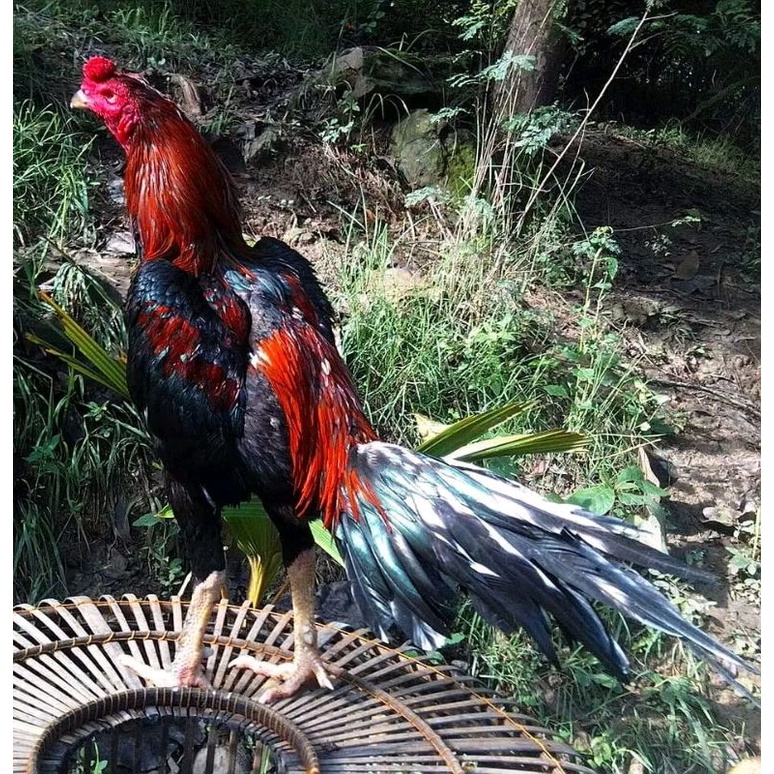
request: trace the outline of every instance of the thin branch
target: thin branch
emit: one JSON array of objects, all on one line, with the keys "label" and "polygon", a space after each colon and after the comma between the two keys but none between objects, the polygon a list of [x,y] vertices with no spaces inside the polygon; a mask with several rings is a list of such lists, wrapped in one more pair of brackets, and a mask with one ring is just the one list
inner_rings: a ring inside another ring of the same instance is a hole
[{"label": "thin branch", "polygon": [[721,391],[696,383],[683,382],[658,378],[652,378],[649,382],[659,385],[703,392],[714,397],[719,400],[753,415],[759,419],[761,418],[761,412],[759,408],[747,401],[741,401]]}]

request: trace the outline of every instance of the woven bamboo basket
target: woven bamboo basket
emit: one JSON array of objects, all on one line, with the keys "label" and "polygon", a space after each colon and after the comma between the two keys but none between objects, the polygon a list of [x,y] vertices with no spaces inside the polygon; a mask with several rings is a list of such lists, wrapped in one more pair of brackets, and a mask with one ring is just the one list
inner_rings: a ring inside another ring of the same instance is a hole
[{"label": "woven bamboo basket", "polygon": [[225,600],[214,608],[208,629],[206,674],[214,689],[146,689],[135,674],[118,663],[125,653],[160,669],[170,665],[187,604],[176,597],[168,601],[125,595],[122,599],[74,597],[61,602],[48,600],[35,607],[22,604],[14,609],[14,653],[13,770],[15,774],[144,774],[416,774],[448,771],[456,774],[524,772],[593,774],[570,746],[553,739],[549,731],[450,665],[436,665],[402,648],[389,648],[364,631],[354,631],[332,624],[319,624],[321,650],[334,678],[335,690],[312,689],[267,707],[253,700],[263,691],[266,678],[227,665],[243,652],[278,664],[293,657],[292,614],[229,604]]}]

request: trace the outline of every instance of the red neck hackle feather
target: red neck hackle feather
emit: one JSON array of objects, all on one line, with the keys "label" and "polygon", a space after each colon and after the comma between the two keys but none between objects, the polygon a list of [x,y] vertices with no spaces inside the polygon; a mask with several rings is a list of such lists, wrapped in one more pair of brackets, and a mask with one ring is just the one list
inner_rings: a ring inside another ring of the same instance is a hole
[{"label": "red neck hackle feather", "polygon": [[136,75],[121,73],[112,61],[103,57],[94,57],[85,64],[82,91],[89,99],[88,106],[98,113],[126,152],[125,187],[126,206],[137,227],[144,260],[167,259],[183,270],[198,276],[212,271],[218,254],[245,250],[234,186],[229,174],[208,144],[175,104]]},{"label": "red neck hackle feather", "polygon": [[145,109],[143,121],[135,132],[135,139],[128,153],[125,174],[125,192],[127,209],[134,218],[142,246],[144,259],[166,258],[182,269],[195,275],[212,271],[218,254],[244,248],[237,203],[228,174],[203,138],[171,103],[160,101]]},{"label": "red neck hackle feather", "polygon": [[280,403],[287,426],[292,463],[297,512],[300,517],[313,518],[320,515],[328,530],[334,530],[340,513],[347,511],[357,518],[359,514],[358,500],[365,498],[378,507],[378,500],[349,464],[349,452],[357,444],[377,440],[376,433],[364,415],[349,373],[334,346],[308,325],[299,325],[279,329],[261,344],[257,366],[269,381]]}]

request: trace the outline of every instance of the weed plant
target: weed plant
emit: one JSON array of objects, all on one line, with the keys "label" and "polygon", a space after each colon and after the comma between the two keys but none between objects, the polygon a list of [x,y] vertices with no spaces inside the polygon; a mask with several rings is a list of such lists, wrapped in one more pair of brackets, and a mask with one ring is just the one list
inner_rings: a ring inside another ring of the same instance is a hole
[{"label": "weed plant", "polygon": [[83,176],[84,159],[89,149],[89,143],[83,144],[73,133],[70,122],[58,112],[49,108],[38,109],[29,100],[14,106],[13,147],[13,205],[14,245],[19,246],[27,245],[37,237],[59,238],[69,233],[81,233],[87,230],[89,208],[88,183]]},{"label": "weed plant", "polygon": [[[67,561],[77,566],[82,558],[88,558],[94,538],[128,540],[130,514],[155,507],[149,500],[156,487],[152,479],[152,451],[136,409],[73,372],[63,372],[26,340],[32,331],[57,340],[40,304],[30,300],[19,305],[16,321],[13,398],[14,408],[14,598],[32,601],[51,595],[62,595],[69,592],[64,570]],[[114,302],[110,305],[102,295],[89,294],[91,283],[83,281],[78,285],[84,308],[102,308],[102,318],[97,329],[107,347],[122,339],[122,322]],[[73,277],[66,283],[73,292]],[[17,288],[19,298],[24,299],[24,292]],[[61,555],[67,545],[67,556]]]}]

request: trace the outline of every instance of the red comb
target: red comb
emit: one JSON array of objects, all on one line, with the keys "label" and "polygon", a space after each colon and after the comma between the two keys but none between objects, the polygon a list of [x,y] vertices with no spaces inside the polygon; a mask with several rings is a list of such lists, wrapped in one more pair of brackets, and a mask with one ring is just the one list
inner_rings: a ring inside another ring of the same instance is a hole
[{"label": "red comb", "polygon": [[83,71],[85,78],[95,82],[100,82],[105,81],[113,76],[116,72],[116,66],[113,61],[105,57],[97,56],[91,58],[84,64]]}]

